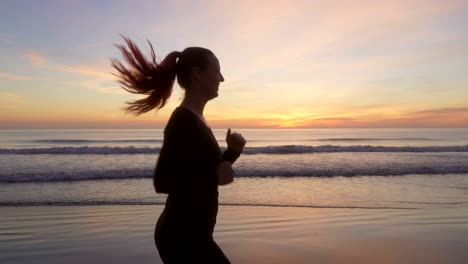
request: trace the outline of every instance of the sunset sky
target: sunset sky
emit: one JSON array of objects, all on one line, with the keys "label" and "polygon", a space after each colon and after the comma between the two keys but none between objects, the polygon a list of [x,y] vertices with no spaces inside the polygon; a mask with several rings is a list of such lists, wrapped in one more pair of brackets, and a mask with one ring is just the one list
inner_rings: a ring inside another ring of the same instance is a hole
[{"label": "sunset sky", "polygon": [[183,93],[177,85],[167,106],[158,112],[154,111],[138,117],[125,113],[122,109],[127,101],[141,98],[121,90],[112,73],[110,58],[122,58],[113,44],[122,43],[121,34],[130,37],[145,51],[149,51],[146,39],[151,41],[159,58],[174,50],[180,51],[188,46],[202,46],[211,49],[219,58],[225,82],[221,84],[218,98],[209,102],[205,110],[206,119],[214,128],[283,128],[298,127],[319,128],[468,127],[468,1],[408,1],[308,1],[257,1],[253,0],[219,1],[137,1],[75,1],[71,0],[43,1],[7,0],[0,3],[0,129],[162,128],[173,109],[180,103]]}]

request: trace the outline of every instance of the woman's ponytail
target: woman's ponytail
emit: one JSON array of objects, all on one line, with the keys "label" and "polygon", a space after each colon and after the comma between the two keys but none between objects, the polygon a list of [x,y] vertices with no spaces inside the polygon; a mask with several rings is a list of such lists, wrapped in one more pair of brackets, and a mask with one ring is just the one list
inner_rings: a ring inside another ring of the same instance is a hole
[{"label": "woman's ponytail", "polygon": [[181,52],[174,51],[168,54],[158,65],[153,47],[148,40],[151,50],[151,61],[147,60],[140,50],[129,38],[123,37],[128,47],[121,45],[115,45],[121,52],[126,62],[128,63],[128,67],[124,66],[118,59],[112,59],[112,65],[118,72],[117,76],[123,89],[131,93],[148,95],[145,98],[130,102],[127,102],[128,106],[126,110],[137,115],[145,113],[155,108],[159,109],[164,106],[172,93],[173,87],[177,74],[177,60],[181,56]]}]

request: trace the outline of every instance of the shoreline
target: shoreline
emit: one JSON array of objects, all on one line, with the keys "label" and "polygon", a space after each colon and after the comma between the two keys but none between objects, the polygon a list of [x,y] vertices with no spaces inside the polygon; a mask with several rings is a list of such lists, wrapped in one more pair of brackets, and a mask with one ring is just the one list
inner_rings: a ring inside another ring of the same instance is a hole
[{"label": "shoreline", "polygon": [[[468,254],[465,249],[468,244],[468,208],[443,208],[410,210],[396,209],[320,208],[220,205],[217,224],[214,235],[215,239],[232,263],[434,263],[464,263],[468,258]],[[131,261],[141,263],[161,263],[153,241],[154,227],[162,209],[163,205],[100,205],[86,206],[38,206],[0,207],[0,263],[127,263]]]},{"label": "shoreline", "polygon": [[[104,201],[106,202],[84,202],[80,201],[75,203],[69,202],[0,202],[0,208],[30,207],[69,207],[92,206],[164,206],[165,202],[150,202],[146,203],[138,202],[133,203],[131,202],[115,202],[115,203]],[[338,206],[316,205],[302,205],[274,204],[252,204],[230,203],[220,203],[219,206],[228,207],[246,207],[285,208],[291,208],[328,209],[352,209],[375,210],[424,210],[424,208],[412,207],[407,207],[363,206]]]}]

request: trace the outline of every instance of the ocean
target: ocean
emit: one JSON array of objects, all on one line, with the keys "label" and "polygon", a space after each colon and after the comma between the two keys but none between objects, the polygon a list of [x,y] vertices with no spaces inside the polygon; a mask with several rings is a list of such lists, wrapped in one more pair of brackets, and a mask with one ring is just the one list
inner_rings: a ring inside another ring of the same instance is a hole
[{"label": "ocean", "polygon": [[[236,176],[234,183],[219,188],[221,205],[336,208],[366,208],[371,209],[468,208],[468,129],[234,129],[246,138],[247,144],[243,154],[234,165]],[[141,205],[164,204],[165,195],[154,193],[151,178],[163,140],[163,129],[111,129],[103,130],[0,130],[0,207],[33,206],[128,205]],[[225,137],[226,129],[213,129],[222,150],[226,148]]]}]

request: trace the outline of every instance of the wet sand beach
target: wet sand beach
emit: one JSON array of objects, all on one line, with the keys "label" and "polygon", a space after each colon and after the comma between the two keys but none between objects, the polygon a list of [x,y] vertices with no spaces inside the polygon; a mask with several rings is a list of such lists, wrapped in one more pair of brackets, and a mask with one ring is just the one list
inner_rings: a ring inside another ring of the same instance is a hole
[{"label": "wet sand beach", "polygon": [[[233,263],[465,263],[468,258],[468,210],[463,208],[411,209],[312,208],[308,207],[245,206],[221,206],[215,233],[215,239]],[[0,207],[0,263],[162,263],[153,242],[153,232],[155,223],[162,209],[162,205],[98,205],[94,206],[32,206]]]}]

